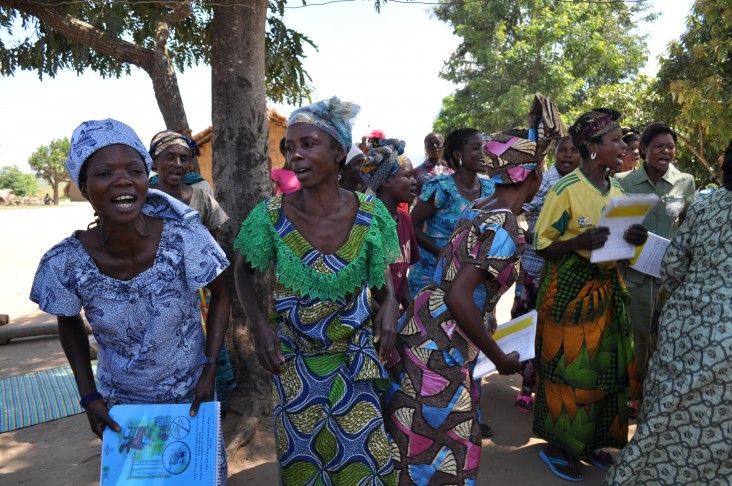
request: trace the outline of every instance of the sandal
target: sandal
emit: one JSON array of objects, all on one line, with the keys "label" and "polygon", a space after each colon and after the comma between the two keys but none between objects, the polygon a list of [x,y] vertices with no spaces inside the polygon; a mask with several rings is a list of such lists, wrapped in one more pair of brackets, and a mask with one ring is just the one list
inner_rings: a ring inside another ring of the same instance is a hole
[{"label": "sandal", "polygon": [[570,466],[569,461],[559,458],[548,456],[545,451],[540,451],[539,455],[540,459],[548,465],[552,473],[556,476],[567,481],[574,482],[580,482],[584,480],[584,476],[580,474],[578,477],[574,477],[566,475],[560,472],[555,466],[567,467]]},{"label": "sandal", "polygon": [[519,394],[516,399],[514,405],[520,410],[529,413],[533,411],[533,406],[534,400],[532,396],[530,395]]},{"label": "sandal", "polygon": [[491,427],[486,424],[482,423],[480,423],[480,430],[482,438],[491,438],[494,434],[494,433]]},{"label": "sandal", "polygon": [[608,453],[602,450],[598,450],[593,453],[587,460],[590,464],[604,471],[608,471],[610,467],[614,462],[612,456]]}]

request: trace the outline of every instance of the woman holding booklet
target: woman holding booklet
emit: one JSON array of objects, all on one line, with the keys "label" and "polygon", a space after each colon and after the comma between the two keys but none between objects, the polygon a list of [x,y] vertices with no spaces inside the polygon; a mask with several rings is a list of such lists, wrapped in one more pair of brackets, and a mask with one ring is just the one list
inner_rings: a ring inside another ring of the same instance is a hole
[{"label": "woman holding booklet", "polygon": [[[162,192],[148,188],[148,176],[152,161],[145,147],[130,127],[116,120],[85,121],[73,133],[66,167],[71,177],[95,209],[97,221],[84,231],[77,231],[47,252],[39,264],[30,297],[43,311],[57,316],[60,341],[71,366],[92,431],[101,438],[106,426],[119,433],[121,426],[110,417],[108,407],[119,404],[153,404],[190,403],[190,416],[197,414],[201,402],[214,400],[216,365],[227,324],[230,299],[223,270],[229,265],[227,259],[206,228],[198,222],[198,213],[186,205]],[[96,379],[92,372],[87,334],[80,313],[83,308],[99,346]],[[204,286],[211,290],[211,302],[204,336],[199,307],[199,288]],[[219,434],[218,469],[221,482],[226,483],[226,464],[222,438]]]},{"label": "woman holding booklet", "polygon": [[[609,235],[609,228],[596,226],[603,210],[611,198],[624,195],[618,182],[608,176],[608,172],[620,168],[625,147],[619,122],[620,113],[609,109],[596,109],[580,116],[569,131],[582,159],[582,165],[552,187],[535,227],[534,248],[546,261],[537,298],[538,319],[536,360],[539,379],[534,419],[534,432],[550,444],[539,455],[557,477],[570,481],[584,480],[578,465],[580,460],[588,460],[599,468],[607,469],[612,461],[608,453],[599,450],[604,447],[622,447],[628,440],[626,389],[635,378],[631,330],[627,312],[628,295],[615,262],[590,263],[590,252],[603,246]],[[641,225],[634,225],[625,230],[624,239],[635,246],[645,243],[647,232]]]},{"label": "woman holding booklet", "polygon": [[[500,297],[516,280],[519,259],[524,249],[524,235],[515,218],[523,204],[531,200],[539,188],[544,168],[543,160],[551,138],[558,138],[556,107],[538,95],[532,107],[531,130],[495,134],[484,144],[481,158],[496,185],[495,194],[474,203],[463,212],[437,261],[436,280],[419,291],[400,321],[397,352],[390,362],[390,371],[398,384],[391,389],[386,401],[387,427],[397,446],[393,459],[401,484],[472,484],[477,478],[482,439],[477,414],[477,391],[472,374],[479,351],[483,351],[501,374],[513,374],[521,368],[518,353],[505,354],[491,337],[486,325]],[[473,293],[481,285],[488,296],[480,309],[473,300]]]}]

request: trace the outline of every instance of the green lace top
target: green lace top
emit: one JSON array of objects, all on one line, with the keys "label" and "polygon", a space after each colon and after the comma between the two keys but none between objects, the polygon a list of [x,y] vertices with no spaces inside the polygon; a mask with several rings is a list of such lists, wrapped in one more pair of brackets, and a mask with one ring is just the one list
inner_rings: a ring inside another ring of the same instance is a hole
[{"label": "green lace top", "polygon": [[387,265],[393,263],[399,254],[399,246],[396,231],[396,224],[380,201],[371,196],[356,192],[359,202],[359,209],[348,240],[336,253],[329,255],[322,254],[313,248],[300,234],[286,217],[282,208],[282,195],[277,195],[258,204],[243,223],[234,245],[253,267],[265,272],[274,261],[279,282],[298,296],[324,300],[334,300],[347,297],[366,282],[369,287],[381,288],[384,283],[384,272]]}]

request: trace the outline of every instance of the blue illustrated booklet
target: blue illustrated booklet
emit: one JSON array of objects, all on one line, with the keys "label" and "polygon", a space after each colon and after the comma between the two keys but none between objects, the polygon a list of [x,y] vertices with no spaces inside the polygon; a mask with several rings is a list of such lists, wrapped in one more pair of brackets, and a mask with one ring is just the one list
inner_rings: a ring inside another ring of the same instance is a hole
[{"label": "blue illustrated booklet", "polygon": [[121,432],[115,432],[107,426],[103,434],[100,485],[216,485],[218,481],[217,459],[219,446],[220,416],[220,402],[202,402],[196,417],[190,417],[190,404],[115,405],[110,410],[110,415],[121,427]]}]

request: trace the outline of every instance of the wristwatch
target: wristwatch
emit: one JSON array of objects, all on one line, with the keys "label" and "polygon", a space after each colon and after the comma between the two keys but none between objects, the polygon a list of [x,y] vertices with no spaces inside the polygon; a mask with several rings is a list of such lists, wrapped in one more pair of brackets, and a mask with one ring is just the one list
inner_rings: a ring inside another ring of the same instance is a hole
[{"label": "wristwatch", "polygon": [[205,356],[202,358],[201,365],[214,364],[218,361],[216,357],[211,357]]}]

